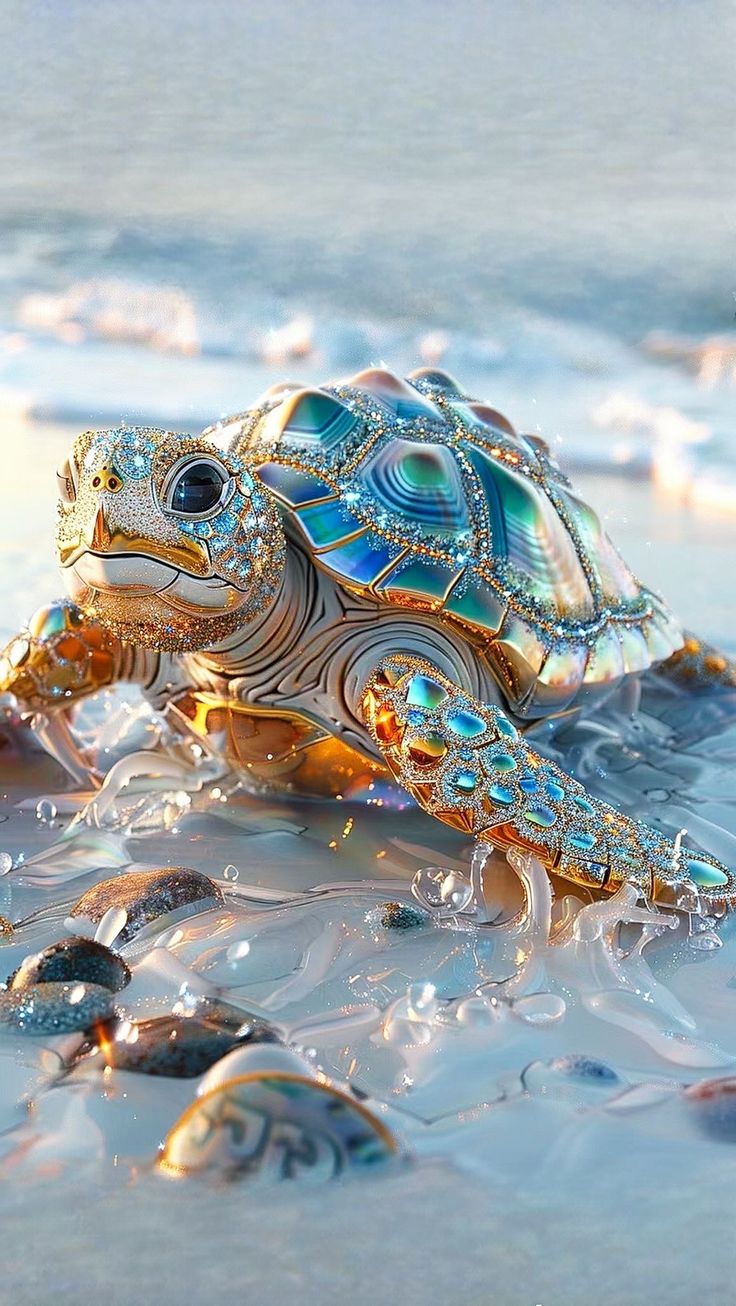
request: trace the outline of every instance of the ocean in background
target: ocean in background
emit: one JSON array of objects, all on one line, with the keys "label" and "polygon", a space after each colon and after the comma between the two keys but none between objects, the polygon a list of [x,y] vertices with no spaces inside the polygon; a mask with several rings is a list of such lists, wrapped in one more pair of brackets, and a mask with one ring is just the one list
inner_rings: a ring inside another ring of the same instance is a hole
[{"label": "ocean in background", "polygon": [[151,420],[193,427],[249,402],[278,376],[318,380],[379,361],[401,368],[438,360],[527,426],[568,444],[570,461],[648,470],[671,443],[686,464],[663,472],[678,492],[711,470],[700,501],[736,512],[736,443],[732,411],[736,370],[736,139],[734,135],[736,9],[724,0],[699,5],[559,0],[554,5],[470,3],[272,0],[267,6],[217,1],[8,1],[0,12],[0,154],[0,413],[92,423]]}]

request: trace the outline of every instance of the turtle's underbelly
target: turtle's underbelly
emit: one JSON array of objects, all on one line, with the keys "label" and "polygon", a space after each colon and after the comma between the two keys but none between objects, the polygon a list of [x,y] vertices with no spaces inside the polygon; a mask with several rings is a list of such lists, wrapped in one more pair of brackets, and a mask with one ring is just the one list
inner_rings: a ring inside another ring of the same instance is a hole
[{"label": "turtle's underbelly", "polygon": [[391,779],[384,766],[328,732],[303,715],[287,709],[258,707],[207,691],[191,690],[175,700],[175,707],[186,720],[191,733],[204,740],[235,769],[248,774],[254,779],[307,794],[334,797],[338,795],[353,798],[365,796],[375,781]]}]

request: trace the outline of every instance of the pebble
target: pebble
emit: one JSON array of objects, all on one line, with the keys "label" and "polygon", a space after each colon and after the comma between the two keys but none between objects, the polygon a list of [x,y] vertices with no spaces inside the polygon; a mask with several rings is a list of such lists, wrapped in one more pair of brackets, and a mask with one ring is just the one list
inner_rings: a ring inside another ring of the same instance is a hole
[{"label": "pebble", "polygon": [[300,1180],[311,1185],[326,1182],[359,1169],[376,1168],[395,1157],[399,1149],[389,1129],[363,1105],[324,1082],[281,1071],[265,1070],[227,1081],[195,1100],[170,1131],[157,1165],[167,1176],[179,1178],[209,1173],[217,1178],[261,1183]]},{"label": "pebble", "polygon": [[119,946],[126,944],[148,924],[173,912],[187,915],[223,904],[223,896],[217,885],[206,876],[187,868],[177,867],[156,869],[144,872],[127,872],[100,882],[85,892],[75,904],[70,913],[71,917],[84,917],[97,925],[111,908],[121,908],[127,913],[127,920],[114,942]]},{"label": "pebble", "polygon": [[97,1024],[111,1019],[114,1013],[114,999],[110,989],[94,983],[70,982],[49,982],[0,992],[0,1024],[31,1034],[61,1034],[88,1029]]},{"label": "pebble", "polygon": [[201,1018],[197,1015],[186,1016],[168,1015],[135,1022],[124,1021],[103,1031],[104,1039],[96,1038],[79,1050],[75,1062],[102,1049],[107,1064],[115,1069],[154,1076],[182,1079],[198,1077],[233,1049],[252,1044],[278,1042],[278,1037],[267,1023],[240,1010],[238,1023]]},{"label": "pebble", "polygon": [[54,982],[86,982],[106,988],[114,992],[120,991],[130,982],[131,973],[125,961],[105,946],[95,941],[77,936],[72,936],[53,944],[39,952],[28,955],[7,981],[8,990],[16,990],[35,984]]},{"label": "pebble", "polygon": [[698,1123],[705,1134],[715,1140],[736,1143],[736,1077],[729,1076],[704,1081],[687,1088],[684,1093],[684,1098],[689,1107],[695,1111]]}]

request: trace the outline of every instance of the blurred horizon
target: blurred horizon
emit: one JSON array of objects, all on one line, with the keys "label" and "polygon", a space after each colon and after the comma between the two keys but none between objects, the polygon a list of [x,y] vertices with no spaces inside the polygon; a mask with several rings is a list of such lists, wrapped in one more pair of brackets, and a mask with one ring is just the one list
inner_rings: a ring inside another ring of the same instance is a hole
[{"label": "blurred horizon", "polygon": [[675,498],[708,510],[736,514],[736,444],[732,427],[736,370],[736,143],[734,139],[736,7],[728,0],[705,0],[705,4],[556,0],[555,6],[410,0],[398,7],[385,0],[279,0],[262,7],[230,0],[124,0],[9,0],[0,10],[0,100],[4,184],[0,193],[0,416],[91,425],[146,421],[194,429],[251,403],[262,388],[285,376],[316,383],[380,362],[402,371],[422,363],[443,364],[521,424],[556,442],[567,466],[653,477]]},{"label": "blurred horizon", "polygon": [[703,5],[557,0],[554,6],[458,3],[337,0],[275,0],[265,7],[220,0],[203,6],[196,0],[61,1],[7,2],[0,13],[4,182],[0,204],[6,283],[18,230],[25,232],[29,280],[44,280],[32,247],[48,237],[47,263],[63,262],[75,274],[99,274],[133,257],[157,276],[167,262],[173,276],[197,289],[210,278],[213,296],[226,298],[235,278],[246,292],[313,300],[348,315],[425,318],[475,331],[488,327],[496,301],[620,330],[629,336],[651,329],[729,330],[733,323],[736,146],[729,128],[736,105],[732,53],[736,40],[736,12],[729,0],[707,0]]}]

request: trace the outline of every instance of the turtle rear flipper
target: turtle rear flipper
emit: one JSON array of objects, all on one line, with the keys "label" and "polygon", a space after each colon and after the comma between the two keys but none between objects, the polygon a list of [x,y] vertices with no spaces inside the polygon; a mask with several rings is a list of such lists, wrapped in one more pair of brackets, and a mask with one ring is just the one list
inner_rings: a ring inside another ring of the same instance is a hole
[{"label": "turtle rear flipper", "polygon": [[692,852],[590,795],[579,782],[535,751],[498,706],[479,703],[424,659],[399,655],[384,662],[373,673],[363,695],[365,722],[391,773],[427,812],[461,831],[506,849],[514,847],[533,852],[550,871],[594,890],[614,891],[625,883],[634,883],[647,899],[677,905],[698,895],[709,902],[735,902],[736,876],[712,857]]}]

